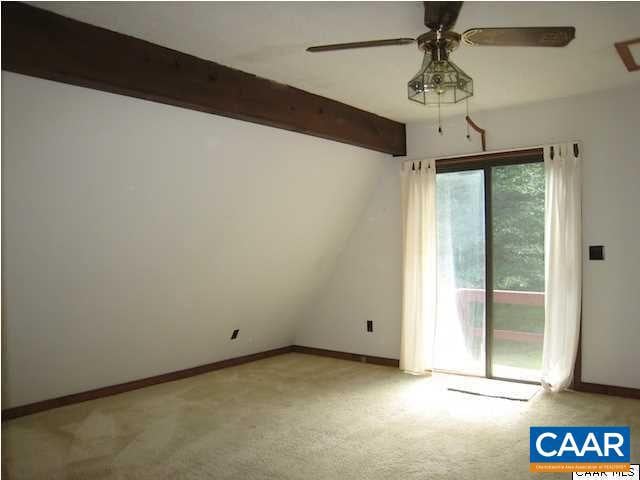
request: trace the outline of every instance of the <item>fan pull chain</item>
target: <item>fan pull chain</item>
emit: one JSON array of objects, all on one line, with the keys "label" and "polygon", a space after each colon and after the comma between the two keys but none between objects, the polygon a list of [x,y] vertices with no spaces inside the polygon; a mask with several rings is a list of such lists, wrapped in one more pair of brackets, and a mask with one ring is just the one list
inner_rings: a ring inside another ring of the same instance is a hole
[{"label": "fan pull chain", "polygon": [[[465,122],[466,130],[466,137],[468,141],[471,141],[470,135],[469,124],[466,120]],[[466,99],[466,118],[469,118],[469,107],[468,96]]]},{"label": "fan pull chain", "polygon": [[441,135],[443,134],[441,122],[441,111],[440,94],[438,94],[438,131]]}]

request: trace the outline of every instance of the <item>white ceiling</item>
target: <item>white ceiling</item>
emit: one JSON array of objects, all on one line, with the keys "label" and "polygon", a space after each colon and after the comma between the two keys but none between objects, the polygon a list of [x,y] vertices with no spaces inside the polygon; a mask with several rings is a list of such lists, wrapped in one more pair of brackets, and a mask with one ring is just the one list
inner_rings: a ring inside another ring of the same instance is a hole
[{"label": "white ceiling", "polygon": [[[418,35],[424,32],[422,4],[417,2],[150,2],[121,3],[117,2],[32,2],[38,6],[77,19],[150,41],[347,103],[392,119],[408,122],[435,117],[436,110],[407,101],[406,82],[418,71],[422,58],[414,45],[313,54],[304,51],[310,45]],[[566,48],[462,47],[452,55],[452,60],[474,78],[476,94],[470,103],[472,112],[603,90],[640,82],[640,73],[628,73],[614,50],[613,42],[640,36],[640,2],[465,2],[455,29],[459,33],[471,27],[505,26],[574,25],[577,31],[575,40]],[[443,115],[461,113],[464,105],[443,107]]]}]

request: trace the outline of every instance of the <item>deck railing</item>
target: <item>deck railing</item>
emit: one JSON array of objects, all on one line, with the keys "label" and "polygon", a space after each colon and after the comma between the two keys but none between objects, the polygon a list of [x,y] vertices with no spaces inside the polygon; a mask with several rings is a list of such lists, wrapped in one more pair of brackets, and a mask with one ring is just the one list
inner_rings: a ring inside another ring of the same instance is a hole
[{"label": "deck railing", "polygon": [[[509,290],[493,290],[493,303],[504,304],[534,306],[544,306],[544,292],[511,291]],[[457,295],[458,307],[464,318],[468,318],[471,304],[476,303],[485,304],[485,290],[481,289],[476,289],[462,288],[457,290]],[[528,343],[541,343],[543,340],[543,333],[521,331],[515,330],[494,329],[494,339],[509,340]],[[474,328],[474,336],[481,336],[485,333],[482,328]]]}]

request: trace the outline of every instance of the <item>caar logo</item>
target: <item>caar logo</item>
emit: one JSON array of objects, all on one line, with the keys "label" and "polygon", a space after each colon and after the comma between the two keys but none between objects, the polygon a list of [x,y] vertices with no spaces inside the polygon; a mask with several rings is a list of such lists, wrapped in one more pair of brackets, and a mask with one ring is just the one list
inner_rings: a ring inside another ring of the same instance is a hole
[{"label": "caar logo", "polygon": [[630,427],[530,427],[530,471],[535,472],[628,472],[630,468]]}]

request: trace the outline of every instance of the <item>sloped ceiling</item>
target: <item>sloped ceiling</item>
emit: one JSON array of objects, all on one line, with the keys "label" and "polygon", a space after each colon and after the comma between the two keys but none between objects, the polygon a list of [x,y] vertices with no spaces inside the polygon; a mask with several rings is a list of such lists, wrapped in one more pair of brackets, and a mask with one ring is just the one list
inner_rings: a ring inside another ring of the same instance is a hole
[{"label": "sloped ceiling", "polygon": [[[8,362],[8,406],[13,406],[97,388],[292,344],[300,310],[333,270],[337,256],[368,199],[385,163],[394,162],[389,156],[309,136],[154,103],[4,72],[2,77],[3,277],[3,323],[7,327]],[[230,341],[229,336],[234,328],[240,328],[240,338]]]},{"label": "sloped ceiling", "polygon": [[[417,36],[425,31],[422,21],[423,9],[421,2],[126,2],[34,2],[37,6],[100,26],[131,35],[335,99],[398,121],[409,122],[433,118],[437,112],[406,100],[406,82],[419,68],[422,57],[415,46],[389,47],[309,55],[304,49],[309,45],[395,37]],[[461,47],[451,58],[474,78],[476,93],[471,103],[472,110],[486,110],[609,89],[640,81],[640,74],[629,74],[616,54],[612,43],[639,36],[640,2],[466,2],[463,7],[455,30],[461,32],[471,27],[549,25],[574,25],[577,30],[576,39],[567,47],[561,49]],[[443,115],[462,113],[463,105],[443,109]]]}]

